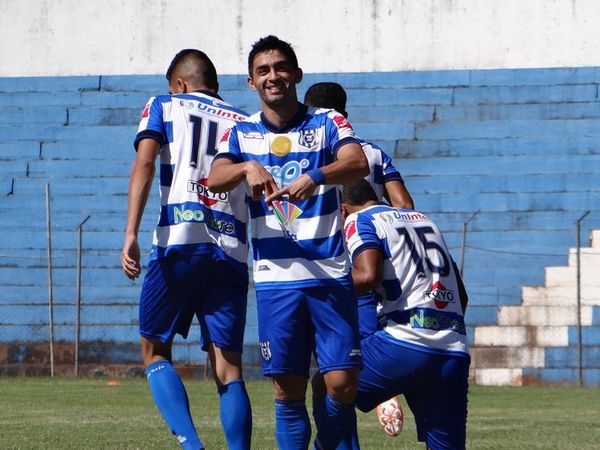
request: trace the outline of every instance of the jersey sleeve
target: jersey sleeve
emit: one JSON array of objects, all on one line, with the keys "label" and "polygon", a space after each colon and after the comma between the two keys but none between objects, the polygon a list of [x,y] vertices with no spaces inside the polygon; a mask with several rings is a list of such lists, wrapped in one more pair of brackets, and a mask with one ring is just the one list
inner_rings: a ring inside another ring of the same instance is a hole
[{"label": "jersey sleeve", "polygon": [[137,150],[140,141],[149,138],[158,142],[161,147],[168,142],[166,126],[164,120],[163,105],[159,97],[151,97],[143,109],[136,137],[134,141],[134,148]]},{"label": "jersey sleeve", "polygon": [[381,153],[383,177],[384,182],[397,180],[402,181],[403,180],[399,172],[394,165],[392,159],[380,148],[376,146],[372,146]]},{"label": "jersey sleeve", "polygon": [[383,252],[383,248],[374,224],[368,215],[359,213],[348,216],[344,228],[344,234],[352,262],[362,251],[369,249],[375,249]]},{"label": "jersey sleeve", "polygon": [[334,110],[330,110],[327,114],[327,119],[325,129],[329,145],[334,157],[341,146],[350,143],[360,143],[355,134],[350,122],[341,114]]},{"label": "jersey sleeve", "polygon": [[219,144],[218,152],[215,156],[214,160],[222,158],[226,158],[230,160],[235,163],[243,162],[239,140],[236,126],[227,130],[223,136]]}]

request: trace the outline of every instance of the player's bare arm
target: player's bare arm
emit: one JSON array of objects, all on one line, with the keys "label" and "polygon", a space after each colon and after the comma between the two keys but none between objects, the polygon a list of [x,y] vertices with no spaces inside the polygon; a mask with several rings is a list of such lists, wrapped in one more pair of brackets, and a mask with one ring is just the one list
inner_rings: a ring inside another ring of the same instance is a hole
[{"label": "player's bare arm", "polygon": [[387,200],[391,206],[399,208],[405,208],[414,209],[414,202],[411,196],[407,190],[403,182],[399,180],[391,180],[385,182],[384,187],[384,195]]},{"label": "player's bare arm", "polygon": [[263,194],[267,195],[277,189],[277,185],[269,172],[256,161],[251,161],[239,163],[235,163],[225,158],[221,158],[214,161],[208,180],[208,186],[211,191],[216,193],[230,191],[239,185],[242,181],[246,181],[252,193],[253,200],[257,201]]},{"label": "player's bare arm", "polygon": [[319,176],[324,181],[320,182],[315,181],[314,177],[307,173],[299,177],[287,186],[274,192],[265,199],[268,203],[287,195],[290,201],[303,200],[307,200],[314,192],[318,184],[350,184],[365,177],[369,174],[368,162],[360,145],[355,143],[349,143],[341,146],[337,153],[337,160],[332,163],[317,169],[320,173]]},{"label": "player's bare arm", "polygon": [[121,254],[121,262],[122,268],[125,274],[129,279],[134,280],[139,277],[141,273],[140,256],[140,250],[137,238],[143,213],[152,183],[155,170],[155,162],[160,148],[159,143],[152,139],[143,139],[139,144],[137,154],[132,167],[128,195],[128,205],[127,222],[125,236],[125,240]]},{"label": "player's bare arm", "polygon": [[366,249],[357,255],[353,262],[352,273],[353,284],[357,295],[362,295],[371,291],[383,283],[383,261],[381,252],[375,249]]}]

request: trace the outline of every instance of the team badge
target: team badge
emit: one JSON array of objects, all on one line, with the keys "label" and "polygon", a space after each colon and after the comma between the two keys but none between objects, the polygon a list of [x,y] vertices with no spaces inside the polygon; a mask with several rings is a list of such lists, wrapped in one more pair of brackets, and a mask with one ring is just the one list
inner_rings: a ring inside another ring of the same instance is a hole
[{"label": "team badge", "polygon": [[273,201],[273,212],[276,217],[281,224],[286,227],[293,222],[300,216],[303,211],[295,205],[287,201]]},{"label": "team badge", "polygon": [[277,156],[281,157],[285,156],[291,152],[292,146],[290,139],[284,136],[278,136],[272,141],[271,146],[271,151]]},{"label": "team badge", "polygon": [[314,148],[318,146],[319,142],[317,134],[317,130],[313,129],[308,130],[302,130],[299,136],[298,143],[302,146],[308,148],[309,150]]}]

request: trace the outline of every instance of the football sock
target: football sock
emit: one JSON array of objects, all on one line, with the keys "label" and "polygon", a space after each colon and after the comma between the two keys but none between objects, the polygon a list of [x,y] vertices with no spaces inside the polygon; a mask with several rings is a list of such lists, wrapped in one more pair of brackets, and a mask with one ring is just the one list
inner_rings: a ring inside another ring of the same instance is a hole
[{"label": "football sock", "polygon": [[353,423],[356,423],[356,416],[353,403],[349,404],[344,404],[335,400],[327,395],[324,400],[315,410],[314,416],[317,427],[317,433],[315,441],[315,449],[319,450],[324,449],[335,449],[351,427]]},{"label": "football sock", "polygon": [[344,436],[344,438],[337,447],[336,450],[360,450],[360,447],[358,438],[357,425],[357,421],[356,414],[354,414],[352,423],[350,427]]},{"label": "football sock", "polygon": [[189,402],[185,388],[178,374],[169,361],[165,360],[161,360],[150,364],[146,369],[146,375],[148,380],[155,404],[172,433],[176,436],[183,449],[188,450],[194,450],[203,449],[204,447],[193,424],[189,408]]},{"label": "football sock", "polygon": [[252,426],[252,415],[250,401],[243,380],[234,380],[224,385],[219,389],[220,401],[220,415],[223,428],[229,450],[250,449]]},{"label": "football sock", "polygon": [[278,446],[280,450],[297,449],[307,449],[310,441],[311,431],[311,427],[304,399],[291,401],[275,400],[275,407],[276,429],[275,435]]}]

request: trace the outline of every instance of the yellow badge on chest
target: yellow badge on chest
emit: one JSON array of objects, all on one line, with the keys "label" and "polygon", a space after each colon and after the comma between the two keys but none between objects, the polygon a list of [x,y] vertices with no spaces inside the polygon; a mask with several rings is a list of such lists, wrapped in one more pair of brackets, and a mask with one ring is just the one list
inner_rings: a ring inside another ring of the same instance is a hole
[{"label": "yellow badge on chest", "polygon": [[290,139],[284,136],[278,136],[272,141],[271,146],[271,152],[280,157],[285,156],[291,152],[292,146]]}]

